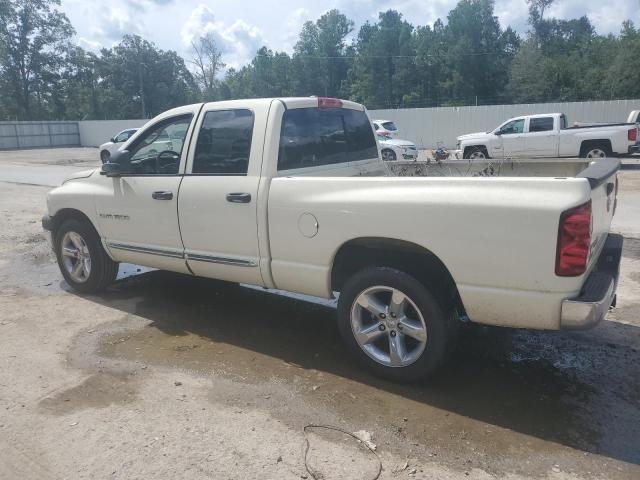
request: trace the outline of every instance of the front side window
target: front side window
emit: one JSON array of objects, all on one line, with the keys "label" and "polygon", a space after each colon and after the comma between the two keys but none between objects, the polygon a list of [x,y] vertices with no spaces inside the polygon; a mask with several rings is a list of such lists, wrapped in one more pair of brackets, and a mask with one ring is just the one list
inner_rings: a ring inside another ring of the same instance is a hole
[{"label": "front side window", "polygon": [[278,164],[278,170],[285,170],[341,163],[377,158],[378,154],[377,147],[371,124],[365,112],[344,108],[302,108],[288,110],[284,113],[280,141]]},{"label": "front side window", "polygon": [[161,121],[151,127],[141,135],[129,149],[131,156],[131,165],[135,174],[177,174],[179,170],[180,159],[187,131],[192,118],[192,114],[175,117]]},{"label": "front side window", "polygon": [[523,133],[524,129],[524,119],[519,119],[508,122],[500,128],[500,132],[502,135],[509,134],[516,134]]},{"label": "front side window", "polygon": [[530,121],[529,132],[536,132],[553,131],[553,117],[541,117],[539,118],[531,118]]},{"label": "front side window", "polygon": [[192,173],[205,174],[234,175],[246,175],[248,169],[254,120],[253,113],[245,108],[235,110],[228,110],[210,111],[205,114],[198,137],[194,158]]}]

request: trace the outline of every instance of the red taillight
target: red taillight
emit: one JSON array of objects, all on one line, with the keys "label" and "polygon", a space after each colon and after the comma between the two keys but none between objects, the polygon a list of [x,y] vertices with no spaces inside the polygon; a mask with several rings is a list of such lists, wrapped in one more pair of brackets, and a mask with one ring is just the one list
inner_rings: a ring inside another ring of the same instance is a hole
[{"label": "red taillight", "polygon": [[557,276],[577,276],[583,274],[586,270],[590,247],[591,225],[591,201],[584,204],[566,211],[561,214],[559,224],[557,246],[557,252],[555,272]]},{"label": "red taillight", "polygon": [[318,108],[341,108],[342,106],[342,102],[340,99],[327,97],[318,97]]},{"label": "red taillight", "polygon": [[637,141],[638,128],[634,128],[628,130],[628,140],[631,141]]}]

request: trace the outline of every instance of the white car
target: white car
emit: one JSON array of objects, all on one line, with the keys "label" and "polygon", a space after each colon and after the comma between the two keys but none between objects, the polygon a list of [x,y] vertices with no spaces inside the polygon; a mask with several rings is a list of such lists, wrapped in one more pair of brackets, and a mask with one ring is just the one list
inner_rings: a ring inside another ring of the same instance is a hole
[{"label": "white car", "polygon": [[382,120],[373,120],[374,128],[377,134],[382,135],[388,138],[396,138],[399,136],[399,132],[394,122],[390,120]]},{"label": "white car", "polygon": [[380,134],[377,134],[377,138],[380,145],[382,159],[385,161],[406,160],[416,160],[418,155],[416,145],[412,142],[406,140],[394,139],[390,139]]},{"label": "white car", "polygon": [[122,131],[113,137],[107,142],[102,144],[99,148],[100,156],[102,163],[106,163],[109,159],[112,153],[114,152],[125,142],[139,129],[136,128],[130,128]]},{"label": "white car", "polygon": [[[615,297],[623,237],[608,233],[616,204],[618,159],[578,159],[536,164],[505,172],[505,176],[391,177],[382,159],[364,106],[339,99],[305,97],[237,100],[190,105],[168,110],[150,121],[99,169],[77,172],[48,194],[43,227],[52,233],[54,249],[62,275],[71,288],[84,293],[97,293],[116,279],[119,261],[192,275],[328,298],[340,291],[337,312],[339,329],[347,348],[359,362],[377,374],[396,381],[416,381],[434,372],[452,352],[461,316],[481,324],[552,330],[586,328],[602,320]],[[173,149],[152,153],[157,139],[171,137]],[[213,315],[210,321],[226,323],[230,319]],[[275,336],[281,322],[273,322]]]},{"label": "white car", "polygon": [[594,159],[630,154],[635,151],[639,135],[637,123],[618,123],[567,127],[567,117],[561,113],[552,113],[511,118],[492,131],[463,135],[457,138],[457,149],[461,151],[464,159],[545,157],[549,158],[566,157],[578,157]]}]

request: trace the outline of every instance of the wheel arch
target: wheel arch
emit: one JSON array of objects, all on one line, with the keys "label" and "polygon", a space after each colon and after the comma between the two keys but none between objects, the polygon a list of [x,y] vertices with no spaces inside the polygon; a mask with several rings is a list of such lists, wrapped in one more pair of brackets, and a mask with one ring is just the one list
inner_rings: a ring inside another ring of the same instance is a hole
[{"label": "wheel arch", "polygon": [[412,276],[431,289],[443,300],[447,302],[453,302],[462,313],[464,309],[454,278],[442,260],[430,250],[420,245],[408,241],[383,237],[358,237],[350,240],[342,244],[336,252],[331,265],[330,280],[332,291],[339,291],[350,276],[366,267],[377,266],[390,267],[403,271]]},{"label": "wheel arch", "polygon": [[469,145],[464,147],[463,152],[463,158],[468,158],[468,157],[473,150],[478,149],[482,151],[488,159],[489,157],[488,150],[486,146],[487,145],[480,144],[476,144],[478,145]]},{"label": "wheel arch", "polygon": [[55,213],[51,218],[51,231],[55,239],[56,232],[62,223],[68,220],[73,219],[83,222],[85,222],[93,228],[97,233],[97,230],[91,219],[85,213],[78,209],[72,208],[62,208]]},{"label": "wheel arch", "polygon": [[612,148],[612,144],[610,139],[591,139],[587,140],[582,140],[580,147],[580,156],[586,155],[588,149],[596,147],[603,147],[607,149],[610,154],[615,153]]}]

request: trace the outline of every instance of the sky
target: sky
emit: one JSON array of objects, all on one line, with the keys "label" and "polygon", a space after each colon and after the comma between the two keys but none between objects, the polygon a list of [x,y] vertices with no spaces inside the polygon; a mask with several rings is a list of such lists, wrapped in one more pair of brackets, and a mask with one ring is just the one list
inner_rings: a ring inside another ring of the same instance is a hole
[{"label": "sky", "polygon": [[[62,0],[61,9],[68,17],[76,30],[76,41],[85,48],[95,50],[117,44],[124,34],[138,34],[165,50],[173,49],[187,59],[191,57],[191,40],[211,31],[223,53],[223,61],[230,67],[237,68],[251,61],[256,50],[264,45],[274,50],[291,52],[304,22],[308,20],[315,20],[327,10],[337,8],[355,22],[354,34],[365,21],[375,22],[381,10],[396,9],[413,25],[431,25],[439,18],[446,19],[446,15],[456,4],[458,0],[388,0],[384,1],[360,0],[266,0],[213,0],[209,1],[195,0]],[[600,34],[618,33],[622,22],[629,19],[640,26],[640,0],[557,0],[544,16],[568,19],[587,15]],[[495,12],[503,27],[510,25],[523,35],[527,30],[528,7],[525,0],[495,0]]]}]

